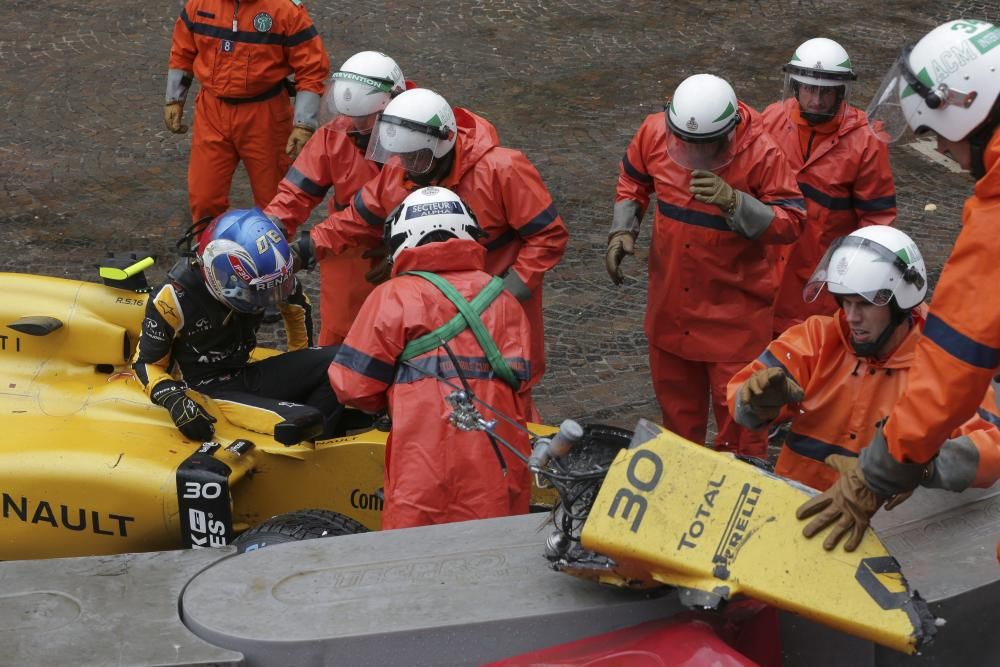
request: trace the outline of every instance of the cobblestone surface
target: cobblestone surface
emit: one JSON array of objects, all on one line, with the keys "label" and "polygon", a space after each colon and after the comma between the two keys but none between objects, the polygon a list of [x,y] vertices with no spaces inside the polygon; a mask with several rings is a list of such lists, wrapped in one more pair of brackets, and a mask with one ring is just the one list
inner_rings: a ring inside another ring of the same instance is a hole
[{"label": "cobblestone surface", "polygon": [[[627,267],[630,278],[621,289],[610,284],[603,270],[603,254],[619,161],[634,130],[687,75],[708,70],[730,80],[741,98],[759,108],[781,96],[781,65],[801,41],[817,35],[839,40],[853,57],[860,79],[852,92],[853,102],[864,107],[903,41],[916,39],[941,21],[962,16],[1000,21],[996,1],[887,1],[754,0],[721,3],[698,0],[607,2],[592,0],[460,0],[432,5],[413,0],[379,3],[360,0],[352,3],[313,3],[310,9],[335,67],[359,49],[381,49],[398,60],[407,77],[492,120],[506,145],[523,150],[539,169],[572,233],[566,259],[546,280],[546,312],[550,371],[536,394],[544,418],[553,422],[568,416],[631,426],[638,417],[659,418],[649,381],[642,322],[645,294],[644,262],[648,231],[639,239],[643,249]],[[185,175],[191,137],[176,137],[163,129],[161,114],[170,33],[179,8],[177,0],[6,0],[0,5],[2,81],[0,128],[0,270],[93,279],[95,262],[109,250],[144,249],[159,256],[150,278],[160,280],[175,256],[173,242],[187,226]],[[935,278],[958,229],[962,202],[971,190],[970,178],[948,172],[906,147],[892,148],[900,206],[900,227],[916,236]],[[237,174],[232,200],[235,207],[252,204],[244,175]],[[923,213],[927,203],[937,204],[935,213]]]}]

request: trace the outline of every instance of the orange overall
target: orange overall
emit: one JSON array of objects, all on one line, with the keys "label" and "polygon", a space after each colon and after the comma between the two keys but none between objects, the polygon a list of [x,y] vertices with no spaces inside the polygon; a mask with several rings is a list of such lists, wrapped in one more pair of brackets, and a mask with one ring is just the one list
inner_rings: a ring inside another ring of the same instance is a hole
[{"label": "orange overall", "polygon": [[[823,462],[831,454],[855,456],[871,441],[879,425],[883,423],[907,383],[927,309],[921,305],[913,314],[912,329],[886,359],[860,358],[853,351],[843,313],[839,308],[833,316],[814,316],[790,328],[771,343],[762,354],[733,377],[728,386],[728,398],[731,411],[736,412],[736,397],[741,387],[754,372],[766,367],[780,367],[804,389],[805,397],[800,403],[784,406],[775,421],[791,420],[789,433],[779,455],[775,472],[821,491],[829,488],[837,480],[838,472]],[[1000,429],[982,417],[974,416],[949,436],[967,435],[979,452],[979,462],[973,486],[988,486],[1000,476]]]},{"label": "orange overall", "polygon": [[235,168],[241,160],[247,170],[255,204],[262,208],[271,200],[290,162],[284,148],[292,128],[292,112],[284,78],[294,72],[296,90],[321,95],[330,66],[316,29],[304,8],[294,0],[189,0],[175,23],[168,67],[197,79],[202,87],[197,97],[188,174],[189,202],[193,221],[216,216],[229,208],[229,193]]},{"label": "orange overall", "polygon": [[766,435],[746,430],[733,421],[726,406],[726,384],[731,376],[761,351],[770,341],[775,284],[767,249],[770,244],[789,244],[798,237],[806,209],[789,165],[773,140],[763,131],[759,114],[740,102],[740,121],[732,141],[735,157],[716,173],[733,188],[747,193],[771,208],[774,216],[766,230],[753,240],[731,229],[717,206],[699,202],[690,191],[691,172],[671,160],[667,153],[667,130],[663,112],[649,115],[634,136],[621,163],[615,201],[635,201],[643,213],[653,193],[657,200],[649,263],[648,293],[645,323],[653,385],[666,427],[690,441],[705,443],[709,396],[719,429],[715,448],[758,456],[766,456]]},{"label": "orange overall", "polygon": [[[453,357],[476,397],[524,425],[527,418],[527,383],[531,366],[529,325],[522,306],[505,290],[481,313],[481,321],[522,387],[517,391],[496,376],[481,346],[469,327],[447,342],[453,358],[441,346],[400,363],[399,359],[407,343],[430,333],[456,315],[456,307],[434,285],[419,276],[398,274],[415,269],[437,273],[468,300],[480,292],[492,277],[485,271],[485,249],[472,240],[451,239],[402,251],[392,266],[393,278],[374,289],[329,368],[329,378],[339,399],[371,413],[387,407],[392,423],[385,454],[385,503],[382,518],[382,529],[417,526],[528,513],[532,482],[527,465],[501,446],[495,453],[485,433],[461,430],[450,423],[447,397],[461,381]],[[496,428],[500,436],[527,457],[531,452],[527,432],[499,419]],[[504,458],[505,472],[497,456]]]},{"label": "orange overall", "polygon": [[769,246],[779,282],[774,311],[774,335],[814,314],[832,315],[837,309],[836,301],[824,290],[814,302],[806,303],[802,296],[803,288],[832,241],[865,226],[893,224],[896,216],[895,188],[886,145],[877,139],[869,129],[867,116],[861,111],[847,104],[842,115],[826,123],[811,127],[799,114],[797,101],[791,99],[768,106],[762,114],[764,127],[779,145],[794,171],[806,203],[806,220],[799,238],[794,244]]},{"label": "orange overall", "polygon": [[[349,132],[353,127],[350,117],[341,116],[316,130],[278,186],[278,192],[265,209],[265,213],[280,218],[291,237],[332,188],[333,192],[328,201],[329,215],[346,208],[354,194],[368,181],[379,173],[380,164],[365,159],[364,151]],[[326,286],[320,293],[320,322],[319,345],[338,344],[343,341],[358,311],[374,286],[365,279],[365,274],[377,264],[378,260],[362,258],[365,247],[355,246],[338,253],[322,253],[317,262],[322,285]]]}]

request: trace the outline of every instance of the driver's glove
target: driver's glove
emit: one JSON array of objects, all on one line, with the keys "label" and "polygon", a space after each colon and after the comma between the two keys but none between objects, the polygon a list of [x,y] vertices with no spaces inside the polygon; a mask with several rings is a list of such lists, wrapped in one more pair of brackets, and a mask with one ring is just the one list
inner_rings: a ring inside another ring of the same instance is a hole
[{"label": "driver's glove", "polygon": [[184,436],[191,440],[203,442],[211,440],[214,434],[214,425],[216,419],[204,409],[201,405],[188,395],[184,384],[170,380],[166,380],[156,385],[150,394],[152,402],[167,409],[174,423]]}]

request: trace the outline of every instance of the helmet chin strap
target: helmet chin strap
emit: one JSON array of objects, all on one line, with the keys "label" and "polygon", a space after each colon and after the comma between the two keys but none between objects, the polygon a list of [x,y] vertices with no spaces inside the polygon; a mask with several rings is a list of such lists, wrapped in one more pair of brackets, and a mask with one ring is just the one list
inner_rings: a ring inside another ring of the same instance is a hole
[{"label": "helmet chin strap", "polygon": [[367,148],[371,138],[371,132],[363,133],[353,130],[348,132],[348,135],[358,148],[364,152]]},{"label": "helmet chin strap", "polygon": [[977,181],[985,176],[986,170],[984,160],[985,150],[995,132],[1000,126],[1000,98],[998,98],[986,121],[978,128],[969,135],[968,139],[971,151],[971,165],[970,172]]},{"label": "helmet chin strap", "polygon": [[434,158],[432,166],[428,171],[420,174],[408,174],[407,178],[414,183],[423,187],[437,183],[447,175],[451,169],[454,159],[454,147],[446,154],[440,158]]}]

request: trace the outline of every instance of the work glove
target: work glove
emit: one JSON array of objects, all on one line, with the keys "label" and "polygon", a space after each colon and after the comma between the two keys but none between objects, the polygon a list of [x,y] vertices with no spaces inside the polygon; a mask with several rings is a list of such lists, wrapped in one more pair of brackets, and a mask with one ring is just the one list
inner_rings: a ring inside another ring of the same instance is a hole
[{"label": "work glove", "polygon": [[290,134],[286,146],[286,152],[291,159],[295,160],[308,140],[313,135],[314,130],[310,128],[302,126],[294,126]]},{"label": "work glove", "polygon": [[778,415],[783,405],[800,401],[804,398],[804,390],[778,366],[760,369],[752,374],[740,389],[739,399],[742,404],[747,405],[756,418],[765,422],[773,421]]},{"label": "work glove", "polygon": [[620,267],[622,261],[625,255],[635,255],[635,238],[631,232],[627,231],[618,231],[610,235],[606,255],[606,268],[609,276],[615,285],[620,285],[624,282],[624,277]]},{"label": "work glove", "polygon": [[187,133],[188,128],[186,125],[182,125],[183,109],[183,102],[179,101],[165,103],[164,111],[164,121],[166,128],[171,132],[177,134]]},{"label": "work glove", "polygon": [[184,436],[191,440],[202,442],[212,440],[216,418],[209,414],[201,405],[188,395],[183,384],[169,380],[160,383],[154,388],[150,395],[152,402],[167,409],[174,423]]},{"label": "work glove", "polygon": [[382,244],[366,249],[361,256],[366,259],[379,259],[380,261],[371,269],[365,275],[365,280],[374,285],[381,284],[390,278],[392,265],[389,260],[389,250],[387,245],[383,243]]},{"label": "work glove", "polygon": [[312,240],[308,230],[303,230],[300,234],[298,239],[294,242],[289,244],[292,256],[293,264],[293,272],[297,272],[301,270],[312,271],[316,264],[316,253],[315,244]]},{"label": "work glove", "polygon": [[712,172],[703,170],[693,170],[690,187],[690,191],[698,201],[718,206],[727,217],[733,217],[738,203],[738,193],[727,182]]},{"label": "work glove", "polygon": [[861,542],[873,516],[887,499],[871,490],[863,478],[858,458],[836,454],[826,457],[825,463],[841,473],[839,478],[829,490],[812,498],[796,510],[796,517],[801,520],[816,516],[803,530],[805,538],[811,538],[829,526],[834,526],[822,545],[825,550],[833,550],[844,536],[849,536],[844,546],[846,551],[853,552]]}]

